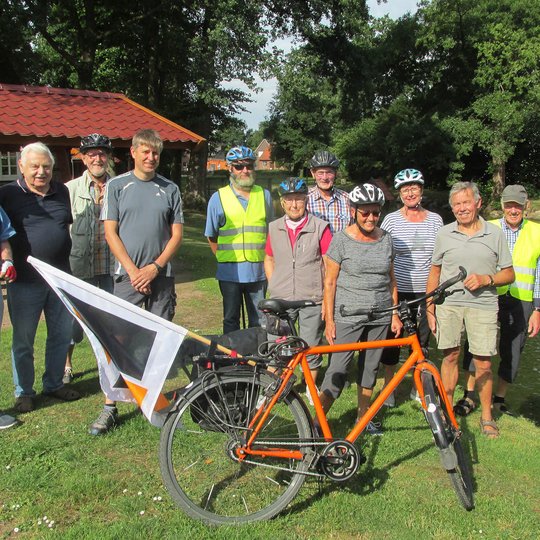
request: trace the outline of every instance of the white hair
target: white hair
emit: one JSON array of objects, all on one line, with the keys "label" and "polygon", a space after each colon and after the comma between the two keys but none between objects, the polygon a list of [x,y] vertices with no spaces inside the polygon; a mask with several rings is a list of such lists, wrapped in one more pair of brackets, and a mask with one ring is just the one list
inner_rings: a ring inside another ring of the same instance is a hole
[{"label": "white hair", "polygon": [[462,191],[468,190],[472,191],[475,202],[479,201],[481,197],[477,184],[473,182],[465,181],[460,182],[456,182],[452,187],[449,194],[449,202],[452,206],[452,197],[456,194]]},{"label": "white hair", "polygon": [[28,153],[33,152],[46,155],[48,156],[52,163],[53,168],[54,167],[55,161],[54,157],[52,153],[48,147],[44,144],[40,142],[34,142],[36,143],[31,143],[25,146],[21,151],[20,155],[20,159],[23,165],[25,164]]}]

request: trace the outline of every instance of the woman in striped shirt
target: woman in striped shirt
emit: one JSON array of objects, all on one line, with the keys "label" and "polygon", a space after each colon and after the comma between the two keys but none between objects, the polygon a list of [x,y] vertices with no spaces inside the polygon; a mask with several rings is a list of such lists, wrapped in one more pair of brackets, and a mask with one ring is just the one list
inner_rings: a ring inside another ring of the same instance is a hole
[{"label": "woman in striped shirt", "polygon": [[[426,284],[431,265],[431,260],[437,232],[443,225],[442,218],[437,214],[429,211],[421,206],[424,182],[423,174],[415,169],[404,169],[395,175],[394,186],[398,191],[403,206],[398,210],[387,215],[383,221],[381,228],[391,234],[395,253],[394,268],[398,289],[398,297],[399,301],[415,299],[426,293]],[[413,319],[417,322],[420,344],[427,356],[430,336],[430,330],[427,322],[425,301],[413,313]],[[382,361],[386,366],[395,366],[385,370],[385,384],[389,381],[399,360],[399,348],[385,349]],[[395,397],[392,393],[384,404],[391,407],[395,405]]]}]

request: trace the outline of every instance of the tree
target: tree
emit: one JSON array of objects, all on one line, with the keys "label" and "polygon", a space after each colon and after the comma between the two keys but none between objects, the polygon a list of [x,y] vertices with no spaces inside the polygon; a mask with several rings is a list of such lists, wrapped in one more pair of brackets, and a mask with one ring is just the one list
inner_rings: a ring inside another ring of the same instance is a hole
[{"label": "tree", "polygon": [[[474,95],[470,105],[447,117],[443,124],[453,136],[458,158],[469,155],[477,148],[489,154],[491,160],[492,192],[494,198],[498,198],[505,185],[505,165],[514,153],[517,145],[523,138],[524,129],[530,117],[535,114],[539,104],[540,74],[540,39],[538,32],[540,17],[532,22],[528,3],[511,1],[508,6],[503,1],[493,22],[487,21],[475,42],[477,61],[473,81]],[[522,25],[528,19],[529,25]]]}]

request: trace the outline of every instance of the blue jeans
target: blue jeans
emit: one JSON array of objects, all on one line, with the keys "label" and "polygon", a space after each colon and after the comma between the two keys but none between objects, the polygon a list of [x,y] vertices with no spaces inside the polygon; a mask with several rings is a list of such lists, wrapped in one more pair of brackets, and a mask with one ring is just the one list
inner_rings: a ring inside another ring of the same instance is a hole
[{"label": "blue jeans", "polygon": [[12,360],[13,376],[15,387],[15,396],[34,396],[35,392],[33,388],[35,376],[34,365],[34,340],[41,313],[44,312],[47,329],[47,333],[45,353],[45,371],[42,378],[44,392],[53,392],[63,386],[62,378],[64,373],[64,367],[72,333],[72,316],[58,297],[44,281],[30,283],[16,282],[7,285],[7,292],[8,308],[13,328],[12,353]]},{"label": "blue jeans", "polygon": [[240,329],[240,316],[242,301],[245,300],[246,309],[250,328],[260,326],[260,322],[261,312],[258,311],[257,306],[260,301],[265,298],[267,281],[262,281],[247,283],[241,283],[226,281],[219,281],[219,285],[223,300],[223,333],[225,334]]}]

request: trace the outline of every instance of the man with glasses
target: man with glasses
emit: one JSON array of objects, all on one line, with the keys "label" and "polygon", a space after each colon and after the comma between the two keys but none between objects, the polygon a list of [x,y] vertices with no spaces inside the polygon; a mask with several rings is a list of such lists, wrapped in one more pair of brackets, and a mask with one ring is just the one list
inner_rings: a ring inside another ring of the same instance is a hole
[{"label": "man with glasses", "polygon": [[308,212],[319,218],[328,222],[333,235],[337,232],[342,230],[352,223],[350,211],[350,205],[348,195],[345,191],[338,189],[334,187],[339,161],[335,155],[327,151],[317,151],[311,159],[309,164],[311,174],[317,184],[309,189],[307,207]]},{"label": "man with glasses", "polygon": [[257,308],[259,301],[265,297],[266,281],[263,265],[268,223],[273,217],[273,209],[270,193],[259,186],[255,185],[254,168],[255,156],[250,148],[240,146],[229,149],[226,158],[230,174],[230,184],[218,190],[209,200],[205,233],[211,249],[217,260],[217,271],[216,276],[223,299],[223,333],[228,333],[240,329],[240,314],[243,301],[246,305],[249,327],[260,327],[260,314]]},{"label": "man with glasses", "polygon": [[[83,175],[66,183],[69,191],[73,221],[71,228],[72,248],[70,256],[70,264],[73,275],[108,292],[113,293],[113,284],[114,258],[105,239],[104,226],[100,218],[106,184],[109,179],[108,168],[112,152],[112,144],[108,137],[95,133],[82,138],[80,145],[81,157],[86,169]],[[73,380],[72,357],[75,344],[83,339],[83,331],[78,322],[74,319],[72,340],[67,356],[63,380],[66,385]]]}]

